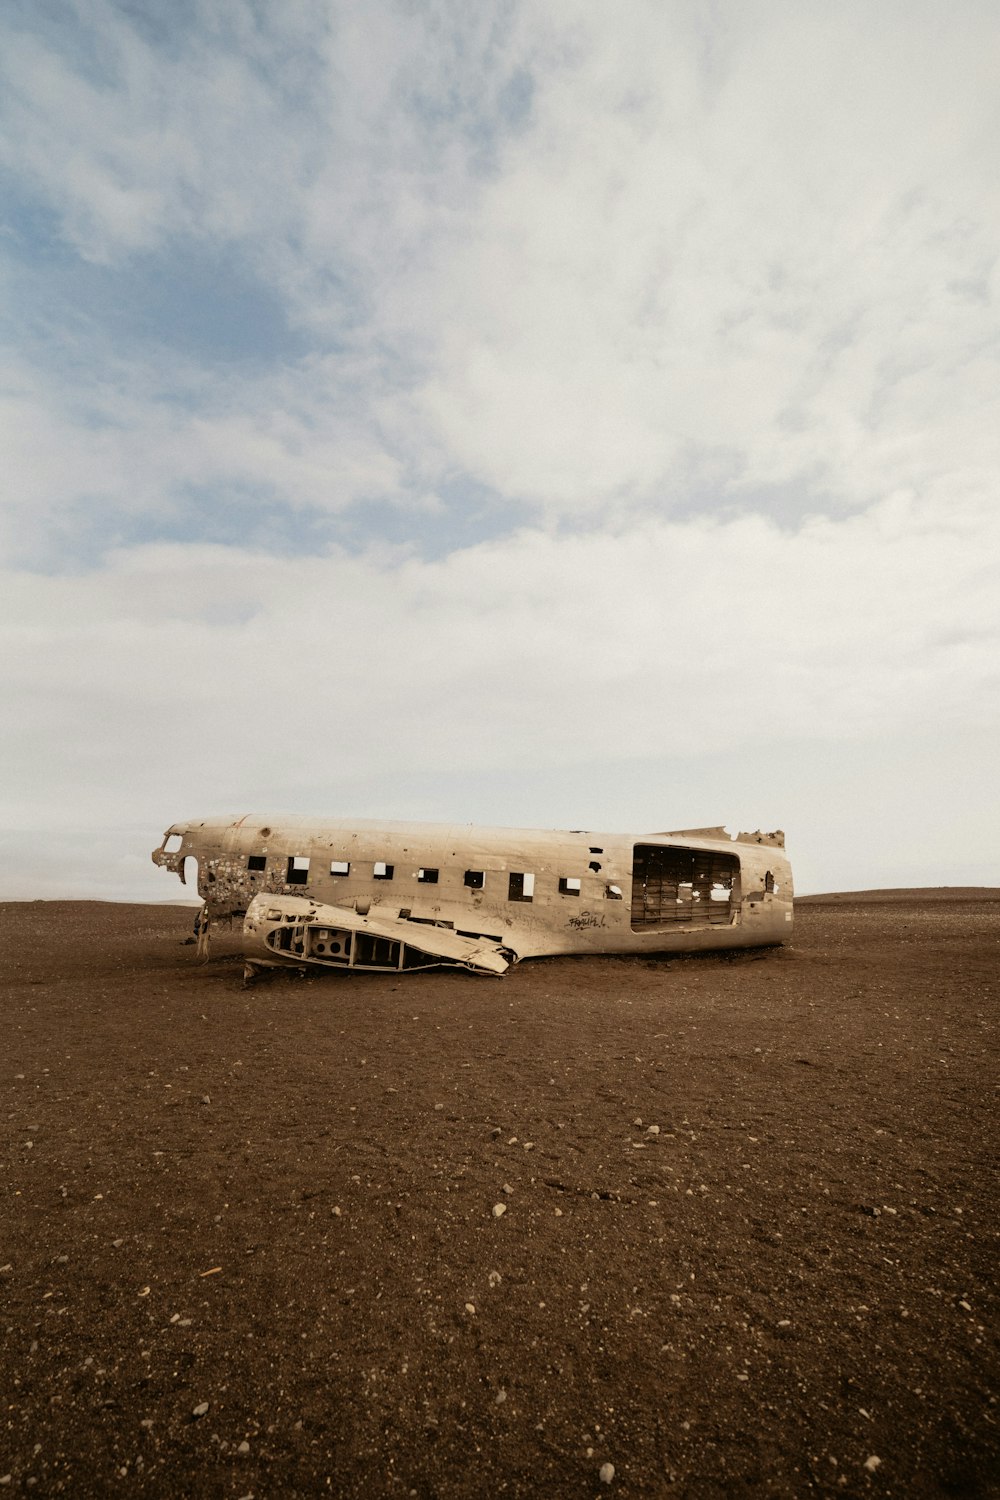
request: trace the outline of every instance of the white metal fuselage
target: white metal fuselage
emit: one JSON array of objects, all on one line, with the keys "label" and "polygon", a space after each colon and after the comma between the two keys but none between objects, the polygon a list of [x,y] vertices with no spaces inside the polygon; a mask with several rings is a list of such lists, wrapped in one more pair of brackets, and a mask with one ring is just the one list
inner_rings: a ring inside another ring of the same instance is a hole
[{"label": "white metal fuselage", "polygon": [[[256,897],[299,897],[342,913],[347,911],[415,943],[422,928],[434,927],[496,945],[513,959],[572,953],[645,953],[753,947],[786,942],[792,927],[792,877],[780,833],[727,835],[721,828],[635,835],[529,830],[474,826],[247,815],[174,824],[153,856],[154,862],[181,875],[189,858],[197,860],[199,889],[208,923],[245,915]],[[275,903],[257,902],[255,913]]]}]

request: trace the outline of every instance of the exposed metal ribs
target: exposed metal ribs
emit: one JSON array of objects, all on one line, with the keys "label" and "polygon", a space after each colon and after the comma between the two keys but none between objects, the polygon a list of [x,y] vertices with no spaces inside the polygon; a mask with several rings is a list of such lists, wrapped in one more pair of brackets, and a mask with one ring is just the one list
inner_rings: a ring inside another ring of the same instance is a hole
[{"label": "exposed metal ribs", "polygon": [[636,845],[634,850],[631,924],[633,931],[679,923],[725,925],[731,920],[734,884],[739,870],[739,857],[728,853],[649,845]]}]

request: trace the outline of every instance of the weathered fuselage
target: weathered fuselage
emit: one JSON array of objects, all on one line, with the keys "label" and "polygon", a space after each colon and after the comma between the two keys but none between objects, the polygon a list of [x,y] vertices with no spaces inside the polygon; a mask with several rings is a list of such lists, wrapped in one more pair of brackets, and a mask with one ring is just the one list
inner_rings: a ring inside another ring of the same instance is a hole
[{"label": "weathered fuselage", "polygon": [[[486,947],[493,945],[511,959],[571,953],[643,953],[764,946],[788,940],[792,924],[792,878],[781,834],[745,833],[731,839],[722,828],[635,835],[530,830],[454,825],[247,815],[174,824],[153,856],[154,862],[185,877],[186,861],[197,860],[199,889],[208,923],[247,915],[248,936],[262,949],[275,948],[275,962],[308,962],[318,956],[305,947],[278,952],[279,939],[263,929],[305,920],[333,933],[351,925],[419,949],[421,929],[451,933]],[[317,957],[329,967],[413,967],[400,956],[398,963],[362,963],[349,943]],[[441,952],[440,962],[463,961]]]}]

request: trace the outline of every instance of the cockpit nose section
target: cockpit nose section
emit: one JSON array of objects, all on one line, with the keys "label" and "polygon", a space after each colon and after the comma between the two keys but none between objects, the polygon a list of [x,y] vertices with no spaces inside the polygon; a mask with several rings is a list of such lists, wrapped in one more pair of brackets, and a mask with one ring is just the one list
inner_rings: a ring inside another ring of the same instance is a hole
[{"label": "cockpit nose section", "polygon": [[151,857],[154,864],[179,875],[184,880],[183,868],[184,850],[184,830],[176,825],[167,830],[160,845],[152,851]]}]

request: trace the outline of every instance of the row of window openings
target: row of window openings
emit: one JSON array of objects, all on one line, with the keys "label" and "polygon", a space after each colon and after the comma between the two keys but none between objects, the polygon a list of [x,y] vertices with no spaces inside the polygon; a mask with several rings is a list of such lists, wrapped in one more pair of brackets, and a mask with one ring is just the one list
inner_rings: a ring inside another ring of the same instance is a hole
[{"label": "row of window openings", "polygon": [[[512,901],[533,901],[535,876],[528,872],[509,872],[508,899]],[[307,885],[311,858],[303,856],[290,856],[287,864],[286,885]],[[570,896],[580,896],[582,883],[580,877],[564,877],[558,879],[558,893]],[[463,884],[474,891],[484,889],[486,872],[481,870],[466,870]],[[373,868],[374,879],[391,880],[394,875],[394,865],[381,861],[375,861]],[[420,867],[417,872],[418,883],[438,884],[439,872],[438,868]],[[350,872],[350,862],[334,860],[330,862],[330,875],[347,876]],[[251,855],[248,859],[248,870],[261,872],[267,867],[265,856]],[[618,886],[608,886],[608,895],[620,898],[621,892]]]}]

